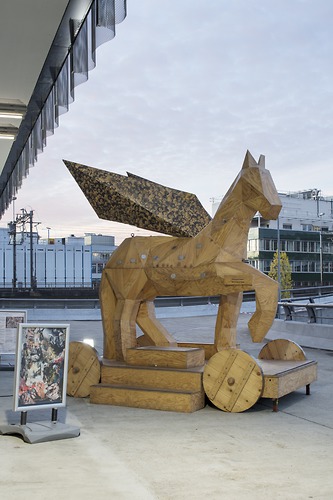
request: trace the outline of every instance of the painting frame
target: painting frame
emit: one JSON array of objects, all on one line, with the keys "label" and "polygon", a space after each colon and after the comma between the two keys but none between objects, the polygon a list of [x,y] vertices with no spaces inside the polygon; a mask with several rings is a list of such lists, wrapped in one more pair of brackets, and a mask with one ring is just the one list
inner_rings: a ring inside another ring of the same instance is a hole
[{"label": "painting frame", "polygon": [[50,408],[57,408],[66,406],[66,396],[69,342],[70,325],[57,323],[20,323],[17,330],[16,357],[14,383],[13,407],[14,411],[23,411]]}]

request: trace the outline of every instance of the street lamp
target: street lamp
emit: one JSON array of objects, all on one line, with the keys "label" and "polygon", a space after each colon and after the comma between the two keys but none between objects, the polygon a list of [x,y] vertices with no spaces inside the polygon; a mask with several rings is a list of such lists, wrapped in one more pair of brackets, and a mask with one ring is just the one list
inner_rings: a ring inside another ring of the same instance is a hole
[{"label": "street lamp", "polygon": [[[280,251],[280,224],[279,215],[277,218],[277,267],[278,287],[278,302],[282,301],[281,300],[281,272]],[[278,318],[280,318],[280,307],[278,304],[278,310],[277,308],[278,314]]]},{"label": "street lamp", "polygon": [[48,243],[49,243],[50,233],[51,227],[46,227],[47,231],[48,231],[47,234]]},{"label": "street lamp", "polygon": [[323,285],[323,254],[322,235],[322,216],[326,215],[324,214],[326,213],[318,213],[318,217],[320,217],[321,224],[320,225],[319,238],[319,242],[320,260],[320,283],[322,287]]}]

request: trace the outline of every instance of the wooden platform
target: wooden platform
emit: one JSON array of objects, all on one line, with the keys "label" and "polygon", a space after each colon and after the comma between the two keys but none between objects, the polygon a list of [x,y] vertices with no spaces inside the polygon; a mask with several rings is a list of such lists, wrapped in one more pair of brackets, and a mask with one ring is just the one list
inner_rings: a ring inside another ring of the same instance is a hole
[{"label": "wooden platform", "polygon": [[[198,347],[157,347],[151,346],[128,349],[127,362],[102,359],[101,374],[101,383],[92,385],[90,389],[90,403],[182,412],[193,412],[205,407],[205,395],[203,379],[207,355],[209,350]],[[262,387],[252,401],[248,393],[252,386],[246,377],[248,365],[247,354],[240,350],[231,350],[230,355],[232,359],[226,366],[217,366],[223,377],[218,373],[216,383],[224,380],[228,385],[231,397],[241,385],[239,399],[240,403],[245,398],[248,404],[241,404],[240,410],[236,405],[229,408],[229,403],[218,407],[227,411],[243,411],[253,405],[260,397],[272,399],[273,403],[273,410],[277,411],[279,398],[302,387],[306,387],[306,393],[310,394],[310,384],[317,379],[317,361],[299,360],[253,359],[254,367],[250,366],[251,372],[256,373],[256,365]],[[234,356],[244,359],[244,367],[240,361],[233,365]],[[237,371],[229,374],[229,368]],[[224,357],[220,351],[219,356]]]},{"label": "wooden platform", "polygon": [[204,350],[196,348],[158,347],[153,346],[128,349],[127,362],[103,360],[101,370],[101,383],[92,386],[90,392],[90,399],[91,403],[182,412],[190,413],[205,407],[205,395],[202,380],[205,358]]},{"label": "wooden platform", "polygon": [[283,396],[288,394],[302,387],[306,387],[306,393],[310,395],[310,384],[316,380],[317,380],[317,362],[305,360],[301,361],[289,360],[268,360],[258,359],[257,362],[263,371],[264,379],[264,387],[261,397],[265,398],[269,398],[273,400],[273,410],[277,412],[278,406],[278,399]]}]

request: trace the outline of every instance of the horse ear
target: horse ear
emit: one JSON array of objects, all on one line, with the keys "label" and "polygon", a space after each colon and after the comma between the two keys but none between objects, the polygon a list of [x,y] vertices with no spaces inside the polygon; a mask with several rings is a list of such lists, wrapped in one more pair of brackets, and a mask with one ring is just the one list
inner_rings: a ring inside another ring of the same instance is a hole
[{"label": "horse ear", "polygon": [[264,155],[260,155],[258,163],[259,167],[265,168],[265,157]]},{"label": "horse ear", "polygon": [[244,160],[243,164],[242,169],[244,169],[252,167],[257,167],[258,165],[257,163],[249,151],[247,150]]}]

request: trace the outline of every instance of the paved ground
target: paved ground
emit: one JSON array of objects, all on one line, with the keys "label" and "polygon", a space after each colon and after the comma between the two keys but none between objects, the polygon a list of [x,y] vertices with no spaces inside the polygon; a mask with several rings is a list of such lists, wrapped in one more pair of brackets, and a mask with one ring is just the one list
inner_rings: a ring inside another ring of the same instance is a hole
[{"label": "paved ground", "polygon": [[[331,352],[317,349],[306,349],[307,358],[318,360],[319,380],[311,386],[311,396],[306,396],[304,388],[280,399],[279,413],[273,413],[269,400],[261,400],[248,411],[241,413],[225,413],[210,406],[192,414],[188,414],[96,405],[89,404],[89,399],[67,398],[67,408],[59,411],[59,420],[80,427],[81,435],[77,438],[31,445],[14,436],[0,436],[0,482],[1,500],[21,499],[50,500],[62,498],[84,500],[106,497],[118,500],[134,500],[232,499],[333,499],[333,420],[333,357]],[[178,341],[212,341],[215,319],[211,316],[161,320]],[[0,424],[18,422],[20,416],[11,411],[13,372],[0,371]],[[71,340],[94,338],[97,350],[102,354],[102,330],[100,321],[71,321]],[[242,314],[239,321],[238,340],[242,349],[256,356],[262,346],[251,343],[246,325],[249,315]],[[45,411],[29,412],[28,421],[50,419]]]}]

